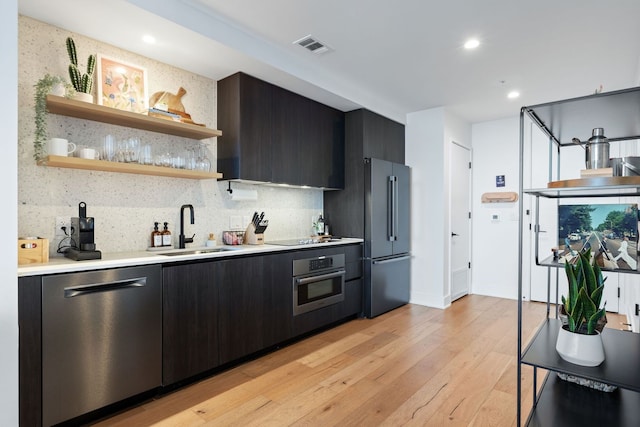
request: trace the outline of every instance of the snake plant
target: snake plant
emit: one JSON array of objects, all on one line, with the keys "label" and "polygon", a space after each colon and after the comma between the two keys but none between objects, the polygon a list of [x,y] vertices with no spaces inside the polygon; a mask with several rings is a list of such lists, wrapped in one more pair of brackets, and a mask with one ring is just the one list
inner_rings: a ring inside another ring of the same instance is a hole
[{"label": "snake plant", "polygon": [[71,62],[68,69],[71,82],[77,92],[87,93],[91,93],[93,85],[93,75],[95,70],[96,60],[96,56],[92,54],[89,55],[86,68],[86,73],[82,74],[78,66],[76,47],[74,41],[70,36],[66,40],[66,45],[69,58]]},{"label": "snake plant", "polygon": [[599,308],[603,293],[605,280],[599,267],[594,260],[593,265],[590,261],[591,250],[589,249],[584,252],[580,252],[576,264],[565,263],[565,271],[568,281],[569,288],[568,299],[562,296],[563,312],[567,317],[568,331],[591,335],[601,331],[606,323],[606,314],[605,307]]}]

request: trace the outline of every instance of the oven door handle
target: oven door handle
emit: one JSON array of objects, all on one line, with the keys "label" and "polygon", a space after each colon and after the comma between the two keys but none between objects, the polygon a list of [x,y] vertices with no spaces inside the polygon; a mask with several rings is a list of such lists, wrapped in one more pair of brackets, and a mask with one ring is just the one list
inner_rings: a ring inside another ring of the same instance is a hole
[{"label": "oven door handle", "polygon": [[302,285],[323,280],[329,279],[341,276],[345,276],[346,273],[345,270],[340,270],[335,272],[310,277],[300,278],[296,278],[296,282],[298,285]]}]

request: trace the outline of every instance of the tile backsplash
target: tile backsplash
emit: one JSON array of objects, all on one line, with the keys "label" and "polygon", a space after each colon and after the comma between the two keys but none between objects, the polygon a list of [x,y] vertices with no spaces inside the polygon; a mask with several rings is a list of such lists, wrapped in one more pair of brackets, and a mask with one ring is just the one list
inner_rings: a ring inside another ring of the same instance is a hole
[{"label": "tile backsplash", "polygon": [[[69,35],[75,39],[80,64],[91,53],[99,53],[147,68],[149,95],[164,90],[175,93],[183,86],[188,93],[181,98],[186,110],[196,123],[202,123],[211,128],[216,128],[216,81],[191,73],[27,17],[19,16],[19,77],[18,182],[19,236],[37,236],[50,239],[51,256],[55,256],[60,239],[55,237],[55,218],[78,216],[78,203],[87,203],[87,215],[95,218],[95,240],[98,249],[105,253],[143,250],[148,247],[154,222],[168,222],[176,246],[178,237],[180,205],[193,204],[195,212],[195,224],[191,225],[185,212],[185,235],[196,234],[193,246],[203,245],[209,233],[215,233],[220,245],[222,230],[229,230],[230,216],[251,217],[254,211],[265,211],[269,224],[265,237],[266,241],[306,236],[311,232],[311,217],[322,211],[322,191],[314,189],[281,188],[232,182],[232,188],[257,190],[258,201],[231,201],[226,181],[183,179],[37,166],[33,159],[34,109],[34,84],[45,74],[59,75],[68,80],[65,40]],[[216,139],[195,140],[50,114],[48,118],[49,137],[65,138],[76,144],[99,148],[105,135],[110,134],[118,139],[137,137],[153,146],[154,153],[177,152],[205,144],[214,168],[216,164]]]}]

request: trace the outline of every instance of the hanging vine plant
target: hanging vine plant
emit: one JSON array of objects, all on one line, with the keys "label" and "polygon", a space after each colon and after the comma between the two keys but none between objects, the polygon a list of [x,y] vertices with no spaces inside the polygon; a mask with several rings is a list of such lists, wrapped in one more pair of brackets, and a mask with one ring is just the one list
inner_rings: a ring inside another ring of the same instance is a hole
[{"label": "hanging vine plant", "polygon": [[65,81],[62,77],[47,74],[35,84],[35,123],[34,146],[34,157],[36,161],[44,159],[45,155],[45,144],[48,139],[47,124],[47,113],[46,97],[56,85],[61,85],[65,88],[64,93],[65,97],[71,97],[75,91],[72,86]]}]

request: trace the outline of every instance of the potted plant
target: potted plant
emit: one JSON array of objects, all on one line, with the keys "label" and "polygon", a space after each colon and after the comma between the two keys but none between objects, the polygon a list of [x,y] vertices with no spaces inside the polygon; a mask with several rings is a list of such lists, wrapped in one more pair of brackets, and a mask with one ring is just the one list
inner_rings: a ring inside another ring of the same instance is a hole
[{"label": "potted plant", "polygon": [[562,295],[561,317],[563,325],[559,332],[556,349],[561,357],[568,362],[584,366],[598,366],[604,359],[604,349],[600,335],[607,321],[605,307],[600,308],[605,282],[600,268],[595,262],[591,263],[591,250],[589,249],[584,252],[580,252],[575,265],[565,262],[565,271],[568,281],[568,298]]},{"label": "potted plant", "polygon": [[96,62],[96,56],[92,54],[89,55],[86,68],[86,72],[82,74],[78,66],[76,48],[74,40],[69,36],[66,40],[66,45],[69,58],[71,62],[68,69],[71,82],[77,93],[75,98],[86,102],[93,102],[92,90],[93,86],[93,78]]},{"label": "potted plant", "polygon": [[73,87],[69,84],[60,76],[53,76],[49,74],[45,74],[35,85],[35,123],[34,146],[34,157],[36,161],[42,160],[45,155],[45,144],[48,138],[47,129],[47,112],[46,98],[48,94],[53,93],[59,96],[71,97],[75,92]]}]

